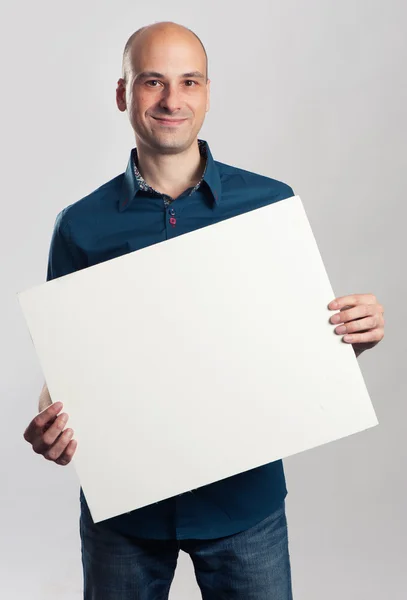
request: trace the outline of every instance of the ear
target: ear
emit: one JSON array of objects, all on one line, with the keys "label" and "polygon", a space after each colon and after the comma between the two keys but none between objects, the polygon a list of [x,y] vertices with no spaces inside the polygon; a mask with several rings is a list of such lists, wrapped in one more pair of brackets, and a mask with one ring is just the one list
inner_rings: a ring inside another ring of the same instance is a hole
[{"label": "ear", "polygon": [[208,79],[207,86],[207,99],[206,108],[206,112],[208,112],[210,108],[210,79]]},{"label": "ear", "polygon": [[118,107],[121,112],[125,112],[127,108],[126,99],[126,83],[124,79],[121,77],[118,81],[116,91],[116,102]]}]

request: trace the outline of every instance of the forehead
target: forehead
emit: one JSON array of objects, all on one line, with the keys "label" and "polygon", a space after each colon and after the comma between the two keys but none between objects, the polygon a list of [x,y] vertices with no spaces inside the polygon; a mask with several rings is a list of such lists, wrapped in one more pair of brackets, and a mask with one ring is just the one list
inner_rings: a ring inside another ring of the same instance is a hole
[{"label": "forehead", "polygon": [[198,40],[191,36],[182,36],[161,34],[152,36],[141,36],[132,46],[130,57],[132,67],[134,72],[147,71],[152,71],[174,73],[198,71],[204,72],[206,59],[204,51]]}]

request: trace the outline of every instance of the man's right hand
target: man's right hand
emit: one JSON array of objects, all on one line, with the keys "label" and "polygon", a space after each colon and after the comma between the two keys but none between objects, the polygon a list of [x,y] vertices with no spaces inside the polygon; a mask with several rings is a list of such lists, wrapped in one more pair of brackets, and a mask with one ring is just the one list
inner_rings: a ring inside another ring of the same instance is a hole
[{"label": "man's right hand", "polygon": [[74,433],[72,429],[63,430],[68,420],[68,416],[65,412],[57,416],[63,406],[61,402],[56,402],[41,412],[33,419],[24,432],[24,439],[32,445],[34,452],[41,454],[48,460],[52,461],[59,465],[66,466],[71,461],[76,449],[77,443],[72,437]]}]

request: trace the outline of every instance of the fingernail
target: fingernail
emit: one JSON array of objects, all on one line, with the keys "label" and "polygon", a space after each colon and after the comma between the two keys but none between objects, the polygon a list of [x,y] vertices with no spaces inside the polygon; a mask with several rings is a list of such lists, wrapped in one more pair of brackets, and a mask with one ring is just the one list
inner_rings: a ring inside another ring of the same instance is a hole
[{"label": "fingernail", "polygon": [[353,336],[349,335],[345,335],[343,339],[346,342],[352,342],[353,338]]}]

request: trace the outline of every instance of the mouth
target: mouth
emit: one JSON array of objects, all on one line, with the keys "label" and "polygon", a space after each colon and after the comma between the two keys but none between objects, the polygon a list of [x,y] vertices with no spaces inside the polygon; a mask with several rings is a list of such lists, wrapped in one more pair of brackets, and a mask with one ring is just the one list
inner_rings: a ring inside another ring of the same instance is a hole
[{"label": "mouth", "polygon": [[188,119],[173,119],[161,118],[151,117],[155,120],[162,125],[167,126],[175,126],[181,124]]}]

